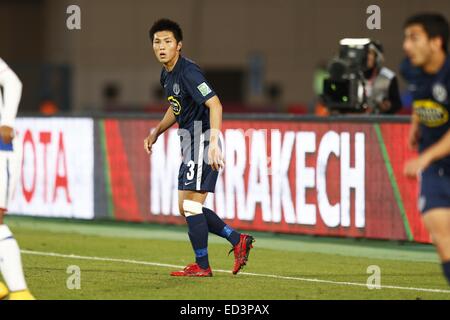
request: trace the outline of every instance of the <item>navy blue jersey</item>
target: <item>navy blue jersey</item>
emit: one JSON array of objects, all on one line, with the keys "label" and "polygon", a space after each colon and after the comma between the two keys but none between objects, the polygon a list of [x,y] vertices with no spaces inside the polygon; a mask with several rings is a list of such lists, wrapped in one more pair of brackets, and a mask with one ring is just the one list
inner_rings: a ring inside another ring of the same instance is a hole
[{"label": "navy blue jersey", "polygon": [[194,122],[198,121],[202,121],[202,131],[204,132],[210,129],[209,110],[204,104],[207,100],[216,95],[210,85],[207,81],[198,65],[186,58],[180,56],[175,66],[171,72],[167,72],[164,67],[161,74],[160,82],[164,89],[166,97],[171,105],[172,109],[180,128],[192,131],[194,127]]},{"label": "navy blue jersey", "polygon": [[[450,128],[449,114],[450,110],[450,57],[447,57],[443,66],[436,74],[427,74],[420,68],[412,66],[407,58],[402,62],[401,69],[402,74],[409,84],[408,88],[413,97],[413,106],[415,114],[419,117],[421,134],[419,142],[419,152],[423,151],[441,139]],[[450,155],[434,163],[440,165],[450,168]]]},{"label": "navy blue jersey", "polygon": [[209,135],[207,131],[210,129],[209,108],[205,107],[205,102],[212,97],[216,95],[207,81],[204,76],[198,65],[186,58],[180,56],[175,66],[171,72],[167,72],[163,67],[160,80],[175,117],[180,129],[185,129],[190,136],[189,139],[185,139],[186,132],[177,132],[180,136],[180,144],[183,160],[180,166],[178,181],[178,190],[189,190],[213,192],[215,187],[218,175],[218,171],[213,171],[211,167],[204,162],[207,160],[207,150],[209,143]]}]

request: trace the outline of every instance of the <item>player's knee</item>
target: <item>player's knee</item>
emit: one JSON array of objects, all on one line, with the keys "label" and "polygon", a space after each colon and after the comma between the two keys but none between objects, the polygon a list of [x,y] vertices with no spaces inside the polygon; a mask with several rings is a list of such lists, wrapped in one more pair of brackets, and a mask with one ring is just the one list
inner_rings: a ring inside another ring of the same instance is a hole
[{"label": "player's knee", "polygon": [[184,200],[183,203],[183,207],[184,215],[186,218],[190,216],[201,214],[203,213],[203,205],[199,202],[194,201],[190,200]]},{"label": "player's knee", "polygon": [[433,242],[435,246],[442,261],[448,261],[450,258],[450,238],[446,237],[448,238],[440,238],[437,242],[433,237]]},{"label": "player's knee", "polygon": [[432,241],[433,243],[436,247],[442,260],[444,257],[447,261],[450,257],[450,235],[446,233],[438,232],[440,233],[434,232],[436,233],[432,233]]},{"label": "player's knee", "polygon": [[4,240],[13,237],[13,235],[11,231],[7,225],[0,224],[0,240]]},{"label": "player's knee", "polygon": [[438,246],[443,246],[447,247],[449,245],[450,241],[450,235],[449,233],[439,232],[441,233],[436,233],[432,234],[432,239],[434,244]]}]

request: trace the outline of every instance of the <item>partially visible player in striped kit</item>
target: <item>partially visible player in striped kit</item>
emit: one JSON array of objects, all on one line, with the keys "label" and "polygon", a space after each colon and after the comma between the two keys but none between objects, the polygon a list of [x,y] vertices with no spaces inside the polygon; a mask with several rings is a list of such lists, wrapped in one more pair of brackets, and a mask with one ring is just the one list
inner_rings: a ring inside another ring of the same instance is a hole
[{"label": "partially visible player in striped kit", "polygon": [[7,287],[0,281],[0,299],[5,299],[9,294],[9,300],[35,300],[27,288],[22,267],[20,249],[10,230],[7,225],[3,223],[4,216],[7,210],[9,200],[15,183],[14,182],[18,172],[17,167],[18,161],[17,154],[14,150],[14,124],[22,91],[22,84],[20,80],[4,61],[0,57],[0,85],[3,89],[3,93],[0,97],[0,270]]}]

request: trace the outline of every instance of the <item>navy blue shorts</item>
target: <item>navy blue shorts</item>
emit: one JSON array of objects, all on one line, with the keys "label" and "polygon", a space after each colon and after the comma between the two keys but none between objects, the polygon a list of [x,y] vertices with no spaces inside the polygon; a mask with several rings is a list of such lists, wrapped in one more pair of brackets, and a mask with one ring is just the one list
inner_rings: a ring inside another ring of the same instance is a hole
[{"label": "navy blue shorts", "polygon": [[450,168],[434,165],[432,165],[422,172],[420,182],[419,210],[423,214],[432,209],[439,208],[450,208]]},{"label": "navy blue shorts", "polygon": [[207,156],[209,141],[204,141],[203,134],[199,145],[196,149],[192,143],[192,152],[188,153],[184,151],[183,160],[180,166],[178,178],[178,190],[186,190],[208,192],[214,192],[219,172],[213,170],[211,166],[207,162],[208,156]]}]

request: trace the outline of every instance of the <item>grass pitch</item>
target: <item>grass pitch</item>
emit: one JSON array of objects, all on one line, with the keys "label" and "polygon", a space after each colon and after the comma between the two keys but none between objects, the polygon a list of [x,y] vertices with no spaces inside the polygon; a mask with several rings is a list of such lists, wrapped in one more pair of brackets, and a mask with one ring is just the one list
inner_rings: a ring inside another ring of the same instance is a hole
[{"label": "grass pitch", "polygon": [[[442,274],[440,264],[433,246],[427,245],[393,242],[272,234],[252,232],[256,240],[247,265],[237,276],[232,275],[233,257],[227,255],[230,245],[223,239],[211,234],[209,238],[209,256],[214,276],[210,278],[178,278],[169,276],[169,272],[193,262],[193,252],[187,236],[187,227],[124,223],[42,219],[7,215],[5,222],[9,225],[21,247],[23,264],[29,288],[38,299],[183,299],[196,300],[223,299],[227,300],[240,299],[260,300],[273,299],[289,300],[294,299],[441,299],[450,300],[450,289]],[[381,273],[381,289],[369,289],[366,283],[372,274],[367,272],[368,266],[378,266]],[[80,271],[80,289],[68,289],[67,283],[70,276],[70,266],[78,266]]]}]

